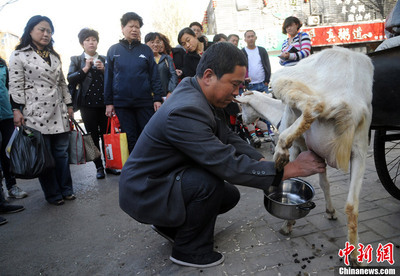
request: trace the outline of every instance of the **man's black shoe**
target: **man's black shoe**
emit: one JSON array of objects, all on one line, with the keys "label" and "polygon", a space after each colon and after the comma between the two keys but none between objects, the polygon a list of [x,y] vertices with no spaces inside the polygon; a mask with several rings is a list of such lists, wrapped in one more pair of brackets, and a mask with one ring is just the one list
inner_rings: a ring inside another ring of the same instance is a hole
[{"label": "man's black shoe", "polygon": [[220,253],[214,251],[206,254],[200,255],[196,255],[184,254],[177,252],[173,250],[170,259],[173,262],[180,265],[199,268],[206,268],[214,266],[221,264],[224,260],[224,256]]},{"label": "man's black shoe", "polygon": [[121,173],[121,171],[116,169],[114,169],[106,168],[105,171],[107,174],[120,175]]},{"label": "man's black shoe", "polygon": [[6,219],[2,217],[0,217],[0,225],[6,224],[8,222],[7,219]]},{"label": "man's black shoe", "polygon": [[102,167],[100,168],[98,168],[97,171],[96,178],[99,179],[104,179],[105,177],[104,168]]},{"label": "man's black shoe", "polygon": [[25,208],[23,206],[19,205],[12,205],[7,203],[4,203],[0,204],[0,213],[4,213],[6,214],[19,212],[24,210]]},{"label": "man's black shoe", "polygon": [[176,233],[175,229],[166,227],[162,227],[153,225],[151,225],[151,228],[160,235],[172,243],[174,243],[174,241]]}]

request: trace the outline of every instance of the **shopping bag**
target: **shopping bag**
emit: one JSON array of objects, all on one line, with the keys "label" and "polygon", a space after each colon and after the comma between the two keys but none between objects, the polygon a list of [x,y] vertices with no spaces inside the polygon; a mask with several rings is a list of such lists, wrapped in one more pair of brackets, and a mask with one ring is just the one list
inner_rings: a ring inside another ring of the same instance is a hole
[{"label": "shopping bag", "polygon": [[[73,156],[77,158],[74,160],[80,160],[81,155],[83,155],[86,162],[94,161],[95,160],[101,157],[101,154],[99,150],[95,144],[90,133],[85,133],[85,132],[74,119],[70,119],[73,124],[75,127],[76,131],[80,133],[80,137],[82,137],[83,141],[83,148],[81,152],[80,151],[78,156]],[[79,142],[81,141],[80,139]]]},{"label": "shopping bag", "polygon": [[19,129],[18,127],[15,127],[12,135],[7,145],[5,151],[6,151],[6,155],[9,159],[10,157],[10,155],[12,144],[14,140],[18,133]]},{"label": "shopping bag", "polygon": [[[112,116],[114,117],[108,119],[107,134],[103,134],[104,140],[104,151],[106,158],[106,168],[115,169],[121,169],[126,161],[129,155],[126,133],[117,132],[118,128],[115,127],[116,123],[116,116]],[[111,124],[111,130],[108,135],[108,129],[110,129]]]},{"label": "shopping bag", "polygon": [[12,144],[10,152],[10,167],[11,171],[17,178],[30,179],[35,178],[49,169],[55,167],[55,162],[53,157],[47,148],[42,134],[38,131],[32,128],[21,125]]}]

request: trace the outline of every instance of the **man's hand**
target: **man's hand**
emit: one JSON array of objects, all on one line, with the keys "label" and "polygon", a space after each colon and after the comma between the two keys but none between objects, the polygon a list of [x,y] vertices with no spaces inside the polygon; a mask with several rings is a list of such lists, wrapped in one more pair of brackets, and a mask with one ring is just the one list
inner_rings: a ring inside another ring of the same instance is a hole
[{"label": "man's hand", "polygon": [[115,113],[114,106],[112,105],[106,105],[106,110],[105,114],[106,116],[111,118]]},{"label": "man's hand", "polygon": [[157,111],[161,106],[161,102],[154,102],[154,111]]},{"label": "man's hand", "polygon": [[294,177],[306,177],[318,173],[322,173],[326,171],[326,164],[324,160],[311,151],[307,151],[301,153],[294,161],[287,164],[284,168],[283,180]]}]

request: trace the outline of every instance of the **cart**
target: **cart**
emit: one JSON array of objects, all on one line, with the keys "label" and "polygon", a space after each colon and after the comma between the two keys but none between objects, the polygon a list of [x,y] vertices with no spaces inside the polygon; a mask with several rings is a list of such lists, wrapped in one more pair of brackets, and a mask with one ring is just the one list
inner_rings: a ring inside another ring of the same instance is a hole
[{"label": "cart", "polygon": [[384,188],[396,199],[400,200],[400,46],[388,49],[368,54],[374,65],[374,73],[373,96],[372,104],[373,110],[371,129],[375,130],[374,139],[374,157],[377,174]]}]

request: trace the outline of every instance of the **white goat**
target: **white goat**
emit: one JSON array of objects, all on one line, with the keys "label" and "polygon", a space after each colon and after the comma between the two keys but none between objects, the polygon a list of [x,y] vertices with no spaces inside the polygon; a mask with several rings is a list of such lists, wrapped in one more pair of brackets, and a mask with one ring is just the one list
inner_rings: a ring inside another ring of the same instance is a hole
[{"label": "white goat", "polygon": [[[348,241],[358,249],[358,217],[359,195],[365,170],[365,164],[369,140],[368,135],[372,114],[372,98],[373,66],[371,60],[365,54],[354,52],[344,48],[335,47],[320,52],[300,61],[296,66],[286,67],[273,74],[271,84],[273,93],[278,100],[274,99],[268,95],[257,92],[246,93],[237,99],[241,103],[244,123],[249,123],[258,117],[262,117],[276,125],[281,118],[279,129],[280,133],[274,156],[274,160],[278,169],[282,169],[287,162],[296,158],[300,152],[308,149],[325,159],[328,165],[347,172],[350,163],[351,173],[350,186],[345,209],[348,220]],[[330,196],[329,183],[325,172],[319,175],[319,181],[326,200],[326,211],[329,219],[337,219]],[[289,234],[295,221],[286,221],[281,230],[285,234]],[[355,249],[350,256],[354,265],[358,253]]]}]

